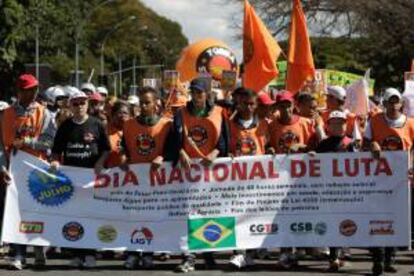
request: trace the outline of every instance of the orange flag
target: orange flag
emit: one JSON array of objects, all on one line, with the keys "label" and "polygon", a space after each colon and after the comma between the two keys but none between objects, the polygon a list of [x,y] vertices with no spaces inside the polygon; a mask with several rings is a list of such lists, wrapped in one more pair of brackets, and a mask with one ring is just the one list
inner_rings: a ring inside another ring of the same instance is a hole
[{"label": "orange flag", "polygon": [[261,20],[256,14],[254,10],[247,0],[245,0],[244,7],[244,29],[243,52],[244,66],[243,85],[246,87],[258,92],[262,89],[279,74],[276,62],[281,52],[281,48]]},{"label": "orange flag", "polygon": [[315,73],[315,69],[307,27],[306,20],[300,0],[293,0],[293,7],[291,20],[289,44],[287,79],[285,88],[293,93],[297,93],[303,86],[306,80],[314,78]]}]

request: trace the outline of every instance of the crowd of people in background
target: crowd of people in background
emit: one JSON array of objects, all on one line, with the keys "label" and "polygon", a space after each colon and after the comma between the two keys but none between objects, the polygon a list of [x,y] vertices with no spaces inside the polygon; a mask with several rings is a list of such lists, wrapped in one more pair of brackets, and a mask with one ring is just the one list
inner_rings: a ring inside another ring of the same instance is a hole
[{"label": "crowd of people in background", "polygon": [[[213,92],[205,77],[192,80],[188,88],[180,87],[166,91],[144,86],[135,94],[118,98],[110,95],[104,86],[96,87],[91,83],[84,83],[79,89],[72,86],[54,86],[38,93],[39,81],[31,74],[23,74],[18,78],[16,100],[12,103],[1,102],[0,133],[0,160],[2,180],[5,184],[11,179],[8,170],[10,156],[18,150],[22,150],[49,162],[52,170],[64,165],[94,169],[97,174],[106,168],[119,167],[128,171],[128,164],[151,163],[151,169],[157,170],[166,161],[189,169],[196,158],[205,166],[210,166],[216,158],[224,157],[255,156],[267,154],[279,154],[343,152],[370,151],[377,157],[384,151],[397,150],[411,151],[414,137],[414,121],[402,113],[402,94],[394,88],[387,88],[377,108],[372,108],[368,116],[357,116],[345,109],[346,90],[339,86],[327,87],[326,108],[322,110],[313,94],[306,92],[279,91],[275,94],[264,91],[256,92],[242,86],[222,95]],[[282,269],[291,270],[298,266],[298,256],[309,254],[326,257],[329,262],[326,270],[337,273],[352,256],[348,248],[281,248],[278,265]],[[395,272],[395,248],[370,248],[373,260],[372,275],[381,275],[385,272]],[[237,270],[255,265],[255,258],[269,254],[265,249],[232,252],[228,263]],[[125,252],[125,267],[130,270],[139,267],[146,269],[154,268],[154,252]],[[74,267],[92,268],[96,266],[96,251],[89,249],[69,249],[64,250],[72,256],[70,264]],[[22,270],[26,264],[26,245],[10,244],[9,263],[12,268]],[[177,268],[178,272],[194,271],[196,255],[183,251],[182,262]],[[34,247],[34,266],[46,266],[45,249],[41,247]],[[213,268],[216,264],[213,252],[202,254],[206,267]],[[5,189],[3,184],[1,199],[4,200]]]}]

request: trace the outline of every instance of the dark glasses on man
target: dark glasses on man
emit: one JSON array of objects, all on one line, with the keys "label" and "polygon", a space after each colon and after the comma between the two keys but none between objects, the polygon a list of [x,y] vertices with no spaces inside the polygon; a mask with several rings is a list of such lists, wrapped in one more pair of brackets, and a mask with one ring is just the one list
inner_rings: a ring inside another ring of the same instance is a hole
[{"label": "dark glasses on man", "polygon": [[82,100],[84,101],[72,101],[72,105],[76,107],[85,105],[86,103],[86,101]]}]

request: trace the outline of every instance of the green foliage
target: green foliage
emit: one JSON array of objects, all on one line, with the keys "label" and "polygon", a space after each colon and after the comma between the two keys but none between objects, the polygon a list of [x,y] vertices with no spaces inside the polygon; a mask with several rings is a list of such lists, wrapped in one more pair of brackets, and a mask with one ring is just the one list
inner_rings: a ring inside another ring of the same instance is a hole
[{"label": "green foliage", "polygon": [[[87,76],[94,67],[96,77],[99,71],[102,39],[107,36],[105,47],[105,62],[106,72],[116,71],[118,58],[122,57],[125,66],[131,66],[132,60],[135,56],[139,64],[162,64],[167,68],[173,67],[182,48],[186,46],[188,42],[178,24],[158,15],[138,1],[124,0],[93,0],[89,1],[73,0],[69,1],[51,0],[5,0],[0,2],[0,85],[4,90],[1,95],[6,99],[13,91],[14,78],[23,71],[24,63],[35,63],[35,50],[36,28],[39,27],[40,57],[40,63],[47,63],[51,65],[52,83],[66,84],[69,80],[70,71],[74,70],[75,48],[76,40],[80,45],[80,70],[84,71]],[[131,16],[136,16],[136,20],[119,24]],[[113,31],[115,25],[120,25],[117,29]]]}]

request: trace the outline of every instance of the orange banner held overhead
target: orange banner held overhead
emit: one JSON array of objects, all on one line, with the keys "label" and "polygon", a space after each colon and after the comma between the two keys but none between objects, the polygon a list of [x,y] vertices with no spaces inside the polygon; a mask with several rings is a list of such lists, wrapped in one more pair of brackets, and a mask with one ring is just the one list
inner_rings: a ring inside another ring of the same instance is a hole
[{"label": "orange banner held overhead", "polygon": [[315,68],[312,54],[311,45],[308,33],[306,20],[300,0],[293,0],[293,7],[291,21],[289,42],[288,63],[286,89],[294,93],[296,93],[302,88],[306,81],[312,79],[315,74]]},{"label": "orange banner held overhead", "polygon": [[281,48],[266,27],[260,18],[256,15],[255,11],[248,1],[245,0],[244,9],[244,29],[243,52],[244,66],[243,85],[246,87],[258,92],[264,88],[267,84],[277,76],[279,72],[277,67],[276,62],[281,52]]}]

